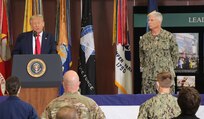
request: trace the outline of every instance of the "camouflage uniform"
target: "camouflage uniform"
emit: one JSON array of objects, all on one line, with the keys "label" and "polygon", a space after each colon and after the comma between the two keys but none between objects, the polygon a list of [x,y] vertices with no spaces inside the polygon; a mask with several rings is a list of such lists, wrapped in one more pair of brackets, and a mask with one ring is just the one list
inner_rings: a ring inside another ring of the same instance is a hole
[{"label": "camouflage uniform", "polygon": [[66,106],[75,107],[77,110],[78,116],[79,114],[79,119],[105,119],[105,116],[100,107],[96,104],[94,100],[85,96],[84,96],[77,92],[78,93],[65,93],[61,96],[57,98],[50,102],[42,114],[41,119],[56,119],[56,114],[60,107]]},{"label": "camouflage uniform", "polygon": [[140,40],[139,45],[140,53],[139,51],[140,58],[140,62],[142,69],[143,67],[142,78],[142,89],[141,93],[146,94],[156,94],[155,81],[158,73],[160,73],[164,71],[169,72],[171,72],[172,76],[175,77],[175,73],[174,70],[176,67],[179,56],[178,50],[178,46],[174,37],[173,34],[163,29],[162,28],[160,34],[156,36],[156,37],[151,34],[151,32],[144,34]]},{"label": "camouflage uniform", "polygon": [[140,106],[139,112],[138,119],[170,119],[179,115],[181,112],[180,108],[177,103],[177,98],[173,96],[170,94],[158,94],[158,95],[153,97],[145,102]]}]

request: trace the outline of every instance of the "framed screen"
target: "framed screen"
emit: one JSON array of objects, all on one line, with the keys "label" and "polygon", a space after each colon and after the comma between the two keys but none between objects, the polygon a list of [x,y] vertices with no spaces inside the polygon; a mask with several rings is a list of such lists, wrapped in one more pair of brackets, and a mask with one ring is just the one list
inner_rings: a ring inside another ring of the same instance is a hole
[{"label": "framed screen", "polygon": [[199,47],[199,33],[173,33],[175,37],[178,44],[179,52],[179,58],[176,69],[175,68],[176,73],[193,73],[197,71],[198,69],[199,53],[198,55]]},{"label": "framed screen", "polygon": [[195,87],[195,76],[177,76],[177,86],[178,88],[185,87]]}]

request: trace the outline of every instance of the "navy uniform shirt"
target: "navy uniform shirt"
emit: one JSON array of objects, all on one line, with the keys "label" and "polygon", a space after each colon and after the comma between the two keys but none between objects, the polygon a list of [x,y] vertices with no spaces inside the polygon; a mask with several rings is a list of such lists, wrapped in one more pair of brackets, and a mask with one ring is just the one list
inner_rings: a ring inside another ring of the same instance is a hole
[{"label": "navy uniform shirt", "polygon": [[144,102],[140,107],[139,112],[138,119],[170,119],[179,115],[180,113],[180,108],[178,104],[177,103],[177,98],[173,96],[170,94],[159,94]]},{"label": "navy uniform shirt", "polygon": [[34,108],[29,104],[21,100],[16,96],[9,96],[6,100],[0,103],[0,119],[38,119],[37,113],[36,112]]},{"label": "navy uniform shirt", "polygon": [[[143,35],[140,40],[139,45],[140,64],[143,69],[142,76],[142,88],[141,93],[146,94],[156,94],[155,82],[157,82],[154,80],[157,80],[157,74],[163,72],[163,71],[170,72],[173,77],[175,77],[175,73],[174,68],[175,70],[178,60],[179,56],[178,45],[175,38],[172,33],[163,29],[161,29],[161,31],[159,35],[155,36],[152,35],[151,32],[149,32]],[[175,90],[173,89],[172,89],[173,91]]]}]

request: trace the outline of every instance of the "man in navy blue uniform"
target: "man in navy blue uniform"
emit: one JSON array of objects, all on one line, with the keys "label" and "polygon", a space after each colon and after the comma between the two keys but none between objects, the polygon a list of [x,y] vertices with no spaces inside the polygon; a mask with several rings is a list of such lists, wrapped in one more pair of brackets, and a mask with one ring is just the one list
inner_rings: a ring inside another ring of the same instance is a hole
[{"label": "man in navy blue uniform", "polygon": [[6,81],[6,93],[8,94],[8,98],[4,101],[0,103],[0,119],[38,119],[37,113],[36,112],[34,108],[29,104],[21,100],[18,96],[18,95],[20,92],[21,87],[20,82],[18,78],[14,76],[10,76]]}]

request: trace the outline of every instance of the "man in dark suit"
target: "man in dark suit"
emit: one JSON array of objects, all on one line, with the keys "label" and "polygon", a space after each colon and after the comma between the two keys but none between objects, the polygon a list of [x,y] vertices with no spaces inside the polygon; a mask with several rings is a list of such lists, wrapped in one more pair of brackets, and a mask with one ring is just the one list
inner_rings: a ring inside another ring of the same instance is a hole
[{"label": "man in dark suit", "polygon": [[30,23],[32,30],[33,31],[21,33],[17,38],[12,54],[12,55],[19,54],[53,54],[57,53],[56,49],[56,45],[54,37],[51,34],[44,31],[43,32],[44,26],[44,20],[42,15],[35,15],[30,18]]}]

